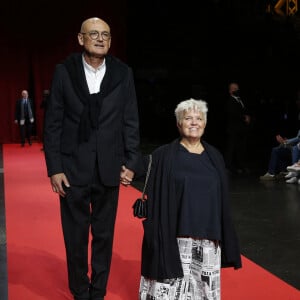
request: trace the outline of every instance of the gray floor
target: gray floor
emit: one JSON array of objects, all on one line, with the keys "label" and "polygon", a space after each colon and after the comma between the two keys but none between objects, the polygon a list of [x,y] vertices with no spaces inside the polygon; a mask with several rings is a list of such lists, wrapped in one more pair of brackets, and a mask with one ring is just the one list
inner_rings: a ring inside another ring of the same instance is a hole
[{"label": "gray floor", "polygon": [[296,184],[287,184],[284,180],[273,182],[260,182],[257,176],[249,176],[245,177],[236,177],[231,180],[232,201],[233,213],[238,233],[240,237],[242,252],[248,258],[269,271],[289,284],[300,290],[300,194],[300,185]]},{"label": "gray floor", "polygon": [[[231,189],[233,214],[238,234],[240,238],[242,254],[289,284],[300,290],[300,196],[300,185],[294,184],[287,184],[283,181],[269,182],[260,182],[258,178],[262,173],[257,171],[249,175],[238,176],[230,177],[230,183]],[[0,200],[0,300],[8,300],[6,250],[5,221],[5,211],[3,189],[3,175],[2,150],[1,148]],[[140,189],[143,185],[135,182],[135,186]]]}]

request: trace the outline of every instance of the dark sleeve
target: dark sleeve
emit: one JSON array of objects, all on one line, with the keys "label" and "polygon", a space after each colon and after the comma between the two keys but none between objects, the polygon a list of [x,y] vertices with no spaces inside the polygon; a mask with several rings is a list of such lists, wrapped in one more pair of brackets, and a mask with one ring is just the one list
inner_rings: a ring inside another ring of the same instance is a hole
[{"label": "dark sleeve", "polygon": [[232,216],[232,210],[230,202],[230,194],[228,176],[227,174],[223,157],[219,150],[212,146],[205,144],[211,158],[212,158],[220,177],[221,182],[222,194],[222,230],[221,253],[221,268],[232,267],[236,269],[241,268],[242,266],[240,248],[239,240],[237,235]]},{"label": "dark sleeve", "polygon": [[136,94],[132,71],[129,67],[125,85],[126,100],[126,104],[124,112],[124,118],[123,136],[125,148],[125,164],[127,168],[133,170],[136,174],[138,171],[138,166],[140,157],[139,156],[139,145],[140,141],[139,132],[139,114],[138,110]]},{"label": "dark sleeve", "polygon": [[62,124],[64,116],[64,110],[63,91],[62,84],[64,74],[66,77],[66,71],[64,72],[62,66],[57,66],[55,70],[54,75],[52,80],[51,91],[51,95],[48,100],[49,100],[45,113],[44,130],[44,144],[45,156],[48,174],[48,176],[63,172],[63,167],[61,155],[60,151],[61,149],[61,142]]},{"label": "dark sleeve", "polygon": [[35,109],[33,100],[31,99],[29,99],[29,101],[32,112],[33,118],[35,114]]}]

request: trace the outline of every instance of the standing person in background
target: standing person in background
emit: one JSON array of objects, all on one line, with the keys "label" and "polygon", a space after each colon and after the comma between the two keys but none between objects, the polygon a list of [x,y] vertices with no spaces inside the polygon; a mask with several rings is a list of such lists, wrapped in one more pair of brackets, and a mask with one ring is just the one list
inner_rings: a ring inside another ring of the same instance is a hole
[{"label": "standing person in background", "polygon": [[146,300],[207,299],[219,300],[221,296],[220,285],[221,267],[233,267],[237,269],[241,267],[241,258],[238,238],[236,234],[231,215],[230,198],[227,174],[223,158],[219,151],[213,146],[205,142],[202,138],[207,122],[207,103],[201,100],[189,99],[179,103],[175,110],[176,119],[180,137],[168,144],[161,146],[152,152],[152,165],[146,189],[148,209],[148,217],[143,221],[144,233],[142,252],[142,267],[139,294],[139,300]]},{"label": "standing person in background", "polygon": [[231,82],[228,87],[229,96],[227,100],[225,112],[227,120],[226,123],[227,127],[226,134],[226,141],[224,157],[226,166],[228,170],[234,174],[239,173],[247,172],[246,159],[247,141],[247,137],[249,130],[249,126],[251,119],[249,112],[247,110],[246,103],[240,98],[240,94],[239,85],[235,82]]},{"label": "standing person in background", "polygon": [[32,130],[32,125],[34,121],[33,107],[33,103],[31,99],[29,98],[28,97],[28,91],[24,89],[21,93],[21,98],[16,101],[15,112],[15,123],[19,125],[21,142],[21,146],[24,147],[25,143],[25,139],[27,139],[29,145],[31,146],[32,144],[31,140]]},{"label": "standing person in background", "polygon": [[[111,262],[115,220],[117,209],[120,182],[125,185],[129,185],[133,178],[138,164],[139,150],[139,123],[137,102],[132,69],[115,57],[108,54],[111,44],[111,36],[110,27],[104,20],[94,17],[86,20],[82,23],[78,37],[78,42],[83,48],[83,52],[72,54],[61,64],[57,65],[53,78],[46,110],[44,132],[44,149],[48,173],[53,191],[59,195],[60,199],[62,225],[66,251],[68,271],[69,288],[75,300],[99,300],[105,297]],[[88,245],[90,232],[92,237],[91,246],[91,277],[88,276]]]}]

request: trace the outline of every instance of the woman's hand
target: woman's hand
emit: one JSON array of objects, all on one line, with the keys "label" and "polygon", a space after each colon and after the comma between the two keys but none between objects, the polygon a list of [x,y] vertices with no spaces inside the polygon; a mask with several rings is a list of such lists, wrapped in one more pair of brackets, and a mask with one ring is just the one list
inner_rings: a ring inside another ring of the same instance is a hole
[{"label": "woman's hand", "polygon": [[127,169],[123,164],[120,174],[120,180],[121,184],[125,185],[126,186],[130,185],[132,181],[134,176],[134,172],[129,169]]}]

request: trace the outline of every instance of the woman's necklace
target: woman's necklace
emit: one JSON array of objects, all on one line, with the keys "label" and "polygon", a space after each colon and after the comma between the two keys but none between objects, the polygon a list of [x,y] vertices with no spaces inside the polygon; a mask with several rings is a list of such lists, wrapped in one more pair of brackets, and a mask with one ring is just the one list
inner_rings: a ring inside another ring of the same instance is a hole
[{"label": "woman's necklace", "polygon": [[197,153],[199,154],[203,152],[203,150],[204,150],[202,145],[200,141],[195,145],[191,144],[188,144],[183,141],[180,141],[180,142],[189,152],[193,153]]}]

